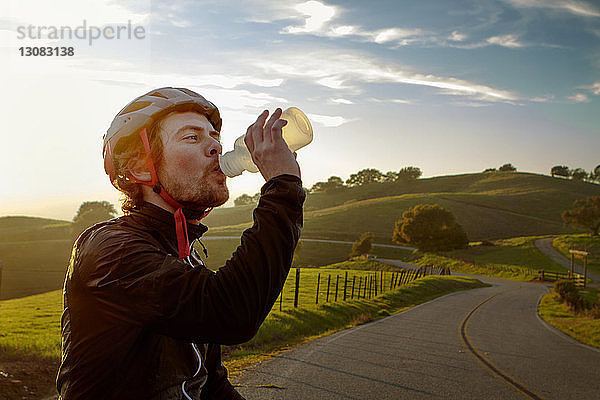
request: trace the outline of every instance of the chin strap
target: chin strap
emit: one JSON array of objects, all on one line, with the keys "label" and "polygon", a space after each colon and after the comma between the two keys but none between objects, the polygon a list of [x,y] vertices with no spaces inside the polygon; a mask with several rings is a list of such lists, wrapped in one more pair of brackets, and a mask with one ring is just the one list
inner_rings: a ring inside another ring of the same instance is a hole
[{"label": "chin strap", "polygon": [[[190,256],[190,246],[187,229],[187,222],[183,210],[183,206],[169,195],[159,182],[158,178],[151,155],[151,151],[147,135],[146,128],[142,128],[139,132],[146,155],[146,164],[151,176],[151,182],[143,181],[133,178],[131,180],[132,182],[139,183],[152,187],[153,191],[158,194],[171,206],[176,209],[174,215],[176,234],[178,245],[178,258],[183,259]],[[206,217],[213,208],[209,208],[199,219]]]}]

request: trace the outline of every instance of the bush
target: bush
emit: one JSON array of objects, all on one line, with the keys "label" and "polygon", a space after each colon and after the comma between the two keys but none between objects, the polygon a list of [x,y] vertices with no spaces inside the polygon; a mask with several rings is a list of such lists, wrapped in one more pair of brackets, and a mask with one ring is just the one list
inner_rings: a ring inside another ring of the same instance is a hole
[{"label": "bush", "polygon": [[469,242],[466,233],[461,225],[457,223],[452,213],[437,204],[421,204],[413,207],[403,213],[402,218],[396,222],[392,240],[397,244],[408,243],[413,245],[422,251],[447,251],[457,249],[466,248]]}]

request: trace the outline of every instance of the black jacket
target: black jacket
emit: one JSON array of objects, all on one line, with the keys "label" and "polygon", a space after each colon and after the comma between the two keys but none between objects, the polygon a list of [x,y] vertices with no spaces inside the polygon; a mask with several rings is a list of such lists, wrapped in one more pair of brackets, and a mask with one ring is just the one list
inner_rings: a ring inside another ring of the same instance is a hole
[{"label": "black jacket", "polygon": [[[63,293],[62,336],[62,359],[57,378],[57,387],[62,399],[187,399],[182,389],[193,399],[242,399],[227,378],[227,371],[221,363],[220,345],[240,344],[252,338],[276,301],[286,279],[302,226],[302,207],[305,195],[299,178],[289,175],[282,175],[268,181],[261,190],[261,198],[254,212],[254,224],[241,236],[241,244],[226,264],[215,273],[204,267],[197,253],[193,252],[189,261],[178,259],[177,242],[172,214],[149,203],[128,215],[96,225],[83,233],[74,245],[66,276]],[[208,229],[204,226],[187,224],[190,242],[199,237]],[[198,354],[202,360],[199,372]]]}]

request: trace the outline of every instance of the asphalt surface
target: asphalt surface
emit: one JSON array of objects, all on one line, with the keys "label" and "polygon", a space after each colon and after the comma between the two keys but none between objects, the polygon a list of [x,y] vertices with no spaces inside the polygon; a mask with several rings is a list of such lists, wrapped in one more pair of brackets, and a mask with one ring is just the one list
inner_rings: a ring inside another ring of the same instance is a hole
[{"label": "asphalt surface", "polygon": [[536,314],[539,298],[549,290],[542,284],[526,283],[479,277],[493,287],[460,292],[445,296],[390,317],[324,337],[292,349],[262,363],[233,380],[241,394],[250,399],[483,399],[600,399],[600,351],[579,343],[544,323]]}]

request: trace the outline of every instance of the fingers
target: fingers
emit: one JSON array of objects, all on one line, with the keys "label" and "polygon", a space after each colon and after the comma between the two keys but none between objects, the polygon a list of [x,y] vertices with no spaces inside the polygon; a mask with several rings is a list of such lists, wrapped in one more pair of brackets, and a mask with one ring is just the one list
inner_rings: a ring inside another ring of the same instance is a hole
[{"label": "fingers", "polygon": [[268,110],[264,110],[258,117],[254,123],[248,127],[244,141],[250,152],[253,152],[257,142],[261,142],[264,140],[263,129],[264,124],[267,117],[269,113]]},{"label": "fingers", "polygon": [[278,121],[280,116],[281,116],[282,112],[281,108],[277,108],[273,113],[271,117],[264,127],[265,137],[265,139],[273,139],[273,128],[274,124]]}]

